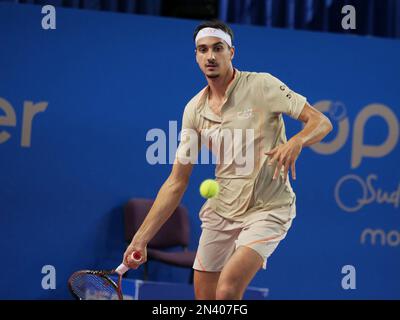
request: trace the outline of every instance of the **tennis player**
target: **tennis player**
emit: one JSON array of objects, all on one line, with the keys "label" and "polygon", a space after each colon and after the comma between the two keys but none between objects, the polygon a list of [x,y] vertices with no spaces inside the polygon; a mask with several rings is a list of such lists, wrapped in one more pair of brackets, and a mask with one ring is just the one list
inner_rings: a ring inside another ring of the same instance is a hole
[{"label": "tennis player", "polygon": [[[124,262],[132,268],[139,266],[129,258],[132,252],[139,251],[143,256],[141,263],[146,262],[146,247],[149,242],[178,206],[188,185],[193,166],[197,159],[201,144],[207,145],[217,156],[215,176],[221,188],[218,196],[207,200],[199,211],[202,231],[194,264],[194,286],[196,299],[241,299],[248,285],[259,270],[266,267],[267,260],[285,237],[296,215],[296,197],[288,178],[288,173],[291,169],[292,178],[296,179],[296,162],[303,148],[319,142],[333,129],[328,118],[311,106],[303,96],[291,90],[285,84],[269,73],[243,72],[233,67],[232,62],[235,54],[232,29],[221,21],[210,21],[200,24],[195,30],[194,35],[196,60],[208,83],[186,106],[183,115],[181,137],[172,171],[160,189],[152,207],[143,223],[133,238],[124,255]],[[305,123],[302,130],[287,141],[282,113]]]}]

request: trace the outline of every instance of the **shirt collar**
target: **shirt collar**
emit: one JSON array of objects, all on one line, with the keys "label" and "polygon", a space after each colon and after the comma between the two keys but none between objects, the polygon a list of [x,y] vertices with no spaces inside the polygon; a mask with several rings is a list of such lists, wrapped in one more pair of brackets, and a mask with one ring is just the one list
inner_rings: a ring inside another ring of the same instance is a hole
[{"label": "shirt collar", "polygon": [[[208,84],[206,87],[202,89],[201,94],[201,96],[198,102],[197,107],[200,111],[200,114],[207,118],[214,121],[221,122],[221,118],[213,112],[208,108],[207,99],[209,92],[210,88]],[[237,69],[235,67],[234,72],[234,77],[233,79],[228,86],[225,94],[226,96],[226,100],[225,104],[229,99],[230,95],[237,84],[239,79],[240,79],[241,72]]]}]

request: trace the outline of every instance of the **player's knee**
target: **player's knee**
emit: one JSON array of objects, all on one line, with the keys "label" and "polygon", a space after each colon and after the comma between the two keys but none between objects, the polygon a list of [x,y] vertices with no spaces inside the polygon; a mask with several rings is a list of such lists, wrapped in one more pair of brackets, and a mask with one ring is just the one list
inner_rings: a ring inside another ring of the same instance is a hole
[{"label": "player's knee", "polygon": [[241,299],[241,294],[240,290],[233,285],[225,283],[220,283],[222,284],[218,284],[216,291],[216,300],[234,300]]}]

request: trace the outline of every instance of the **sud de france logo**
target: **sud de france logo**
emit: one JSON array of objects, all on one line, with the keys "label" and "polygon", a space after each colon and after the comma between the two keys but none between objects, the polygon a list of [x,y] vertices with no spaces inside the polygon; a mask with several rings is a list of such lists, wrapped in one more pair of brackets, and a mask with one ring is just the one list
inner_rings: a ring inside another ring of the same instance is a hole
[{"label": "sud de france logo", "polygon": [[[335,122],[334,126],[337,127],[337,133],[333,140],[329,142],[323,142],[309,147],[319,154],[329,155],[338,152],[349,140],[351,143],[351,152],[349,162],[351,169],[356,169],[368,158],[383,158],[387,156],[394,150],[397,145],[399,137],[399,122],[397,117],[393,111],[387,106],[383,104],[370,104],[366,106],[357,114],[352,126],[354,132],[351,132],[351,123],[345,106],[342,102],[320,101],[313,106],[322,112],[328,113]],[[400,204],[400,183],[394,188],[389,189],[379,184],[379,176],[374,172],[372,172],[365,177],[361,177],[355,174],[348,174],[341,177],[336,184],[334,194],[337,205],[344,211],[349,212],[356,212],[365,206],[374,203],[390,205],[397,209]],[[377,144],[370,144],[365,141],[365,129],[368,122],[372,117],[378,117],[385,122],[387,129],[387,134],[383,141]],[[354,189],[359,190],[353,199],[345,201],[342,196],[347,193],[344,190],[350,186]]]}]

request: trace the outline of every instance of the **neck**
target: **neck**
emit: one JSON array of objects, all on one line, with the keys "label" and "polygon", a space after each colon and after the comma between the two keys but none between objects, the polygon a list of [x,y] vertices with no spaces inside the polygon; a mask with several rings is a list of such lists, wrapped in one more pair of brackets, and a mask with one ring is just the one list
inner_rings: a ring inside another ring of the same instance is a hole
[{"label": "neck", "polygon": [[210,88],[210,97],[214,97],[218,99],[223,99],[225,95],[226,90],[233,79],[234,75],[234,70],[232,66],[231,67],[225,76],[216,78],[207,78],[208,84]]}]

